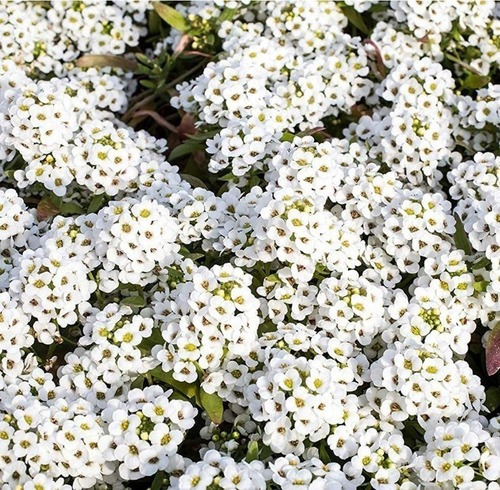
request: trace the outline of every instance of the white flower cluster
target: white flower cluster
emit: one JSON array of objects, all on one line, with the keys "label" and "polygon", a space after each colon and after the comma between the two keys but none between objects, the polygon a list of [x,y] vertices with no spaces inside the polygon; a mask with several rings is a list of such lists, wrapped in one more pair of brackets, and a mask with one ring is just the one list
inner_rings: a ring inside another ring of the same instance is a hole
[{"label": "white flower cluster", "polygon": [[132,381],[140,374],[147,372],[154,364],[149,356],[143,356],[140,346],[144,340],[151,336],[153,324],[152,320],[139,315],[133,315],[130,307],[110,303],[101,311],[86,311],[86,322],[83,329],[83,336],[79,339],[77,348],[65,357],[66,364],[60,368],[58,373],[61,385],[78,396],[92,403],[103,410],[113,398],[123,400],[126,396]]},{"label": "white flower cluster", "polygon": [[[0,139],[0,157],[11,161],[17,154],[27,165],[13,173],[21,188],[38,182],[58,196],[64,196],[74,181],[93,193],[103,193],[105,186],[110,196],[137,185],[140,163],[156,156],[155,151],[165,149],[160,143],[147,149],[142,147],[147,138],[144,134],[125,127],[110,113],[101,109],[119,111],[126,107],[126,86],[118,76],[106,73],[99,73],[94,69],[85,72],[71,71],[66,78],[56,78],[23,84],[17,89],[6,90],[4,96],[10,104],[0,114],[0,124],[2,128]],[[24,79],[24,73],[19,70],[20,84]],[[6,64],[7,71],[12,65]]]},{"label": "white flower cluster", "polygon": [[407,59],[418,60],[424,53],[439,62],[451,54],[450,60],[454,62],[457,70],[463,70],[465,60],[471,69],[485,76],[499,62],[500,52],[498,44],[499,20],[495,10],[495,2],[491,0],[480,2],[461,0],[446,3],[434,0],[392,0],[390,4],[391,8],[381,13],[381,19],[376,25],[370,37],[378,48],[383,61],[390,68]]},{"label": "white flower cluster", "polygon": [[164,392],[160,386],[151,386],[143,390],[134,389],[129,392],[126,402],[115,400],[111,401],[102,413],[102,420],[108,424],[109,435],[100,439],[101,451],[112,461],[116,460],[120,464],[118,469],[120,477],[126,480],[133,480],[154,474],[158,471],[165,470],[171,471],[179,468],[183,461],[182,457],[177,454],[178,447],[183,440],[186,431],[193,427],[197,410],[188,402],[180,400],[170,399],[171,390]]},{"label": "white flower cluster", "polygon": [[196,488],[234,488],[262,490],[266,489],[265,467],[260,461],[254,461],[250,463],[242,462],[236,462],[232,457],[221,455],[218,451],[210,450],[205,453],[202,461],[194,463],[186,461],[187,467],[182,475],[178,478],[172,478],[172,484],[168,487],[174,490],[190,490]]},{"label": "white flower cluster", "polygon": [[100,211],[97,217],[95,225],[96,241],[96,252],[103,268],[100,272],[101,290],[109,292],[117,288],[119,282],[143,285],[153,281],[157,270],[171,265],[179,248],[176,243],[178,231],[177,223],[166,208],[155,201],[147,198],[140,199],[126,198],[120,201],[114,201]]},{"label": "white flower cluster", "polygon": [[315,128],[327,116],[338,114],[340,110],[347,112],[360,100],[370,94],[373,84],[367,77],[369,71],[366,51],[358,38],[352,38],[341,31],[348,21],[334,2],[302,2],[289,5],[283,2],[265,2],[260,13],[265,22],[224,22],[219,33],[224,39],[224,48],[229,55],[222,60],[208,65],[201,77],[180,86],[180,95],[172,100],[173,104],[197,115],[203,122],[220,126],[223,130],[208,142],[208,151],[212,156],[208,168],[216,172],[229,166],[234,176],[245,176],[250,170],[263,167],[266,158],[285,131],[297,126],[303,130]]},{"label": "white flower cluster", "polygon": [[[153,353],[161,363],[162,369],[166,372],[172,371],[175,380],[191,383],[195,381],[201,372],[205,376],[217,370],[225,360],[226,369],[230,369],[232,359],[249,355],[257,340],[257,330],[260,320],[258,315],[259,301],[252,294],[250,288],[252,277],[229,264],[222,266],[192,268],[188,266],[183,275],[181,283],[169,293],[156,293],[152,306],[155,310],[154,317],[162,326],[162,335],[167,344],[163,348],[156,346]],[[206,379],[202,384],[207,391],[214,393],[222,382],[228,385],[229,381],[220,377],[211,376],[209,383]],[[246,377],[236,378],[233,373],[231,381],[235,386],[244,387]]]},{"label": "white flower cluster", "polygon": [[417,185],[426,180],[432,187],[443,177],[439,169],[450,155],[456,144],[454,140],[464,130],[458,127],[458,122],[447,102],[452,97],[455,82],[450,71],[444,70],[440,64],[432,62],[430,58],[425,57],[416,61],[406,61],[399,64],[390,72],[377,91],[382,100],[391,103],[390,109],[383,109],[372,116],[363,116],[357,125],[352,127],[353,132],[370,147],[370,155],[375,156],[397,172],[412,184]]},{"label": "white flower cluster", "polygon": [[[0,2],[0,488],[10,490],[162,488],[176,490],[355,490],[414,490],[423,489],[500,490],[500,427],[494,377],[488,378],[481,352],[497,334],[500,316],[500,158],[495,136],[500,124],[500,91],[497,83],[499,10],[491,0],[378,2],[374,0],[263,2],[224,0],[170,4],[163,15],[184,32],[163,25],[147,0]],[[76,68],[74,61],[83,54],[129,55],[138,48],[152,56],[168,55],[170,73],[194,73],[199,54],[213,57],[189,79],[166,91],[147,89],[115,68]],[[167,120],[189,113],[195,121],[193,138],[167,134],[172,145],[185,145],[175,158],[188,175],[194,161],[214,174],[201,186],[166,161],[167,140],[156,138],[158,117],[139,121],[137,130],[124,122],[131,95],[147,98],[161,117],[169,101]]]},{"label": "white flower cluster", "polygon": [[96,0],[74,1],[64,0],[46,4],[39,2],[13,2],[2,0],[0,7],[0,50],[2,59],[8,59],[30,72],[46,74],[52,72],[61,75],[73,66],[76,59],[83,53],[102,54],[123,54],[128,46],[137,46],[140,37],[146,34],[147,30],[144,26],[149,2],[145,0],[130,2],[119,0],[107,3]]},{"label": "white flower cluster", "polygon": [[[460,422],[438,423],[425,436],[427,444],[415,461],[416,470],[424,484],[434,483],[440,486],[449,486],[459,488],[469,487],[474,489],[497,488],[500,477],[499,465],[500,461],[500,437],[498,433],[492,434],[477,420],[466,419]],[[483,481],[476,481],[475,474],[481,475]]]},{"label": "white flower cluster", "polygon": [[[104,482],[114,485],[120,477],[126,480],[137,479],[163,469],[178,469],[184,460],[175,453],[187,430],[193,426],[196,410],[190,403],[170,398],[171,391],[164,392],[159,386],[131,390],[123,402],[116,399],[108,403],[103,411],[88,401],[73,397],[63,388],[55,385],[50,375],[37,368],[28,375],[18,377],[15,382],[3,384],[1,397],[0,452],[2,459],[2,489],[21,487],[28,489],[51,488],[63,490],[93,488],[97,484]],[[71,485],[65,483],[68,479],[72,481]]]}]

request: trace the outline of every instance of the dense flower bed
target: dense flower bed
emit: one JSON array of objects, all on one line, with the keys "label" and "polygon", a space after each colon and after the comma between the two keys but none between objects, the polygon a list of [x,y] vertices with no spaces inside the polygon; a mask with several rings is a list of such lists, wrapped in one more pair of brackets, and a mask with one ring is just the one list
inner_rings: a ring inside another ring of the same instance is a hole
[{"label": "dense flower bed", "polygon": [[158,3],[147,0],[13,2],[0,0],[0,483],[3,490],[136,489],[256,490],[429,489],[500,490],[500,156],[498,142],[500,119],[500,8],[491,0],[215,1]]}]

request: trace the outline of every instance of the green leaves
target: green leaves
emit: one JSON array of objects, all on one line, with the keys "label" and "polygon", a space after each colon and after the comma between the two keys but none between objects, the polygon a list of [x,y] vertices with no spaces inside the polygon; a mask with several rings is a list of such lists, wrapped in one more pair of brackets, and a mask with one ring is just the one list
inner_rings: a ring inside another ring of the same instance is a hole
[{"label": "green leaves", "polygon": [[157,473],[156,474],[153,481],[151,485],[151,490],[161,490],[164,480],[165,475],[164,471],[161,471]]},{"label": "green leaves", "polygon": [[364,21],[362,15],[351,6],[344,5],[341,8],[342,11],[347,18],[349,22],[365,35],[368,35],[370,31]]},{"label": "green leaves", "polygon": [[488,281],[483,281],[485,280],[481,281],[477,281],[473,283],[473,287],[475,291],[481,292],[485,292],[487,290],[487,286],[488,286],[490,282]]},{"label": "green leaves", "polygon": [[456,214],[454,215],[456,222],[456,230],[454,236],[454,240],[456,247],[464,251],[468,255],[470,255],[474,252],[468,238],[462,222],[459,216]]},{"label": "green leaves", "polygon": [[204,141],[210,138],[211,138],[220,132],[220,129],[215,129],[207,131],[188,135],[189,140],[200,141]]},{"label": "green leaves", "polygon": [[483,257],[478,260],[470,265],[470,269],[475,270],[477,270],[483,268],[489,268],[491,265],[491,261],[487,257]]},{"label": "green leaves", "polygon": [[232,20],[232,19],[235,15],[237,13],[237,9],[225,8],[222,12],[219,18],[220,23],[221,23],[227,20]]},{"label": "green leaves", "polygon": [[463,87],[466,88],[475,90],[476,89],[480,89],[488,85],[491,80],[489,76],[485,76],[473,73],[470,73],[465,79],[463,83]]},{"label": "green leaves", "polygon": [[293,134],[288,132],[285,132],[280,139],[281,142],[293,142],[293,140],[296,135]]},{"label": "green leaves", "polygon": [[84,214],[85,211],[80,204],[70,201],[64,201],[56,195],[50,194],[41,199],[37,206],[37,215],[39,219],[45,221],[57,215],[67,215]]},{"label": "green leaves", "polygon": [[216,393],[212,394],[208,393],[196,383],[192,383],[182,382],[174,379],[172,372],[164,372],[160,366],[152,370],[147,374],[153,378],[162,381],[174,389],[188,399],[192,399],[196,402],[198,406],[204,410],[212,421],[214,423],[218,425],[223,421],[223,401]]},{"label": "green leaves", "polygon": [[203,388],[200,388],[199,395],[201,405],[213,423],[217,424],[217,425],[221,423],[223,419],[223,401],[216,393],[212,394],[208,394]]},{"label": "green leaves", "polygon": [[198,388],[196,384],[192,383],[182,382],[174,379],[172,373],[163,371],[161,367],[157,367],[148,373],[153,377],[164,382],[181,393],[187,398],[192,398],[196,396]]},{"label": "green leaves", "polygon": [[200,179],[199,178],[189,174],[180,174],[183,180],[185,180],[191,184],[194,188],[199,187],[203,188],[208,189],[207,185]]},{"label": "green leaves", "polygon": [[103,67],[107,67],[118,68],[122,69],[126,71],[135,71],[137,67],[137,64],[135,60],[128,59],[123,57],[111,55],[100,55],[88,54],[83,56],[76,61],[76,66],[80,68]]},{"label": "green leaves", "polygon": [[259,446],[257,441],[251,441],[248,446],[248,449],[247,454],[245,458],[246,462],[250,463],[251,462],[258,459],[259,453]]},{"label": "green leaves", "polygon": [[59,209],[60,209],[61,214],[66,214],[70,215],[75,214],[84,214],[85,212],[83,208],[78,204],[73,202],[63,202],[60,207]]},{"label": "green leaves", "polygon": [[189,141],[189,140],[177,146],[170,152],[169,156],[169,160],[174,160],[184,156],[192,154],[193,152],[203,150],[204,148],[203,144],[196,141]]},{"label": "green leaves", "polygon": [[182,32],[186,32],[189,28],[189,24],[187,20],[177,11],[173,8],[161,2],[155,1],[153,4],[153,8],[161,18],[168,24],[175,29]]},{"label": "green leaves", "polygon": [[459,79],[460,84],[462,88],[472,90],[476,90],[485,87],[491,80],[489,76],[482,75],[474,68],[469,64],[461,59],[460,59],[458,54],[455,56],[449,53],[450,52],[445,52],[445,57],[449,60],[457,64],[462,67],[467,75],[464,79]]},{"label": "green leaves", "polygon": [[486,395],[485,406],[492,412],[494,412],[500,408],[500,387],[492,387],[486,390]]},{"label": "green leaves", "polygon": [[146,303],[145,299],[141,296],[130,296],[132,297],[128,297],[121,300],[120,304],[133,307],[139,307],[139,308],[143,307],[147,304]]},{"label": "green leaves", "polygon": [[92,199],[90,203],[88,208],[87,213],[94,213],[98,211],[103,207],[105,206],[108,200],[108,198],[106,194],[101,194],[99,195],[95,195]]},{"label": "green leaves", "polygon": [[150,354],[153,347],[157,345],[163,344],[164,341],[161,332],[160,328],[154,328],[151,335],[147,338],[143,339],[139,346],[142,352],[148,355]]}]

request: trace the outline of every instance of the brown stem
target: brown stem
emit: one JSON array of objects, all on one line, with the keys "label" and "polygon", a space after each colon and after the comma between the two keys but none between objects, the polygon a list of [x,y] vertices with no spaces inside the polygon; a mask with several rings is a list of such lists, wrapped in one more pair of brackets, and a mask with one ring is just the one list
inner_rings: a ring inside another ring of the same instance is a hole
[{"label": "brown stem", "polygon": [[126,123],[130,121],[137,111],[139,109],[154,99],[156,95],[154,94],[149,94],[149,95],[143,98],[130,107],[127,111],[122,117],[122,121]]},{"label": "brown stem", "polygon": [[178,131],[176,127],[168,121],[155,111],[149,110],[140,110],[134,113],[133,117],[148,116],[154,119],[157,123],[159,125],[164,128],[177,134]]}]

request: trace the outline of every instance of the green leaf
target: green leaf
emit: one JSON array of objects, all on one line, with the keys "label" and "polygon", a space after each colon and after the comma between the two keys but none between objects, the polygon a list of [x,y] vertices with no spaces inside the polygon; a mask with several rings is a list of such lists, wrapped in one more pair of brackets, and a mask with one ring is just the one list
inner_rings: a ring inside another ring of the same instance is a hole
[{"label": "green leaf", "polygon": [[289,132],[285,132],[280,139],[281,142],[292,142],[294,138],[296,135],[293,134]]},{"label": "green leaf", "polygon": [[140,82],[139,83],[146,88],[151,89],[156,89],[156,83],[150,80],[140,80]]},{"label": "green leaf", "polygon": [[140,296],[132,296],[130,297],[124,298],[120,303],[120,304],[133,307],[143,307],[147,304],[144,298]]},{"label": "green leaf", "polygon": [[266,280],[272,283],[280,283],[282,282],[278,275],[279,274],[272,274],[265,277]]},{"label": "green leaf", "polygon": [[162,336],[161,330],[157,328],[152,330],[152,334],[147,338],[143,339],[139,345],[139,348],[145,353],[150,354],[153,347],[157,345],[163,345],[165,341]]},{"label": "green leaf", "polygon": [[482,257],[482,258],[475,262],[470,265],[471,270],[476,270],[484,268],[487,268],[491,266],[491,260],[486,257]]},{"label": "green leaf", "polygon": [[200,388],[200,393],[199,391],[201,406],[205,410],[211,421],[217,425],[223,421],[223,401],[216,393],[212,394],[208,394],[203,388]]},{"label": "green leaf", "polygon": [[106,194],[102,194],[98,195],[95,195],[92,199],[90,203],[88,208],[87,213],[94,213],[98,211],[107,203],[107,199],[108,199]]},{"label": "green leaf", "polygon": [[228,181],[227,182],[235,180],[236,176],[231,172],[228,173],[218,178],[218,180],[224,181]]},{"label": "green leaf", "polygon": [[204,148],[200,143],[189,141],[181,144],[177,146],[170,152],[169,156],[169,160],[174,160],[183,156],[191,154],[196,151],[202,150]]},{"label": "green leaf", "polygon": [[158,34],[160,31],[161,20],[157,13],[153,10],[149,10],[148,21],[148,34],[151,35]]},{"label": "green leaf", "polygon": [[490,388],[486,390],[486,398],[485,405],[491,412],[495,412],[496,410],[500,408],[500,387],[490,387]]},{"label": "green leaf", "polygon": [[73,202],[64,202],[61,206],[59,211],[63,214],[84,214],[85,210],[78,204]]},{"label": "green leaf", "polygon": [[246,462],[250,463],[251,462],[258,459],[259,453],[259,446],[257,441],[251,441],[248,446],[248,448],[247,453],[245,458]]},{"label": "green leaf", "polygon": [[185,135],[191,140],[200,141],[204,141],[214,136],[220,132],[220,129],[216,129],[212,130],[200,133]]},{"label": "green leaf", "polygon": [[266,333],[273,332],[277,331],[277,325],[270,321],[267,321],[263,323],[258,327],[258,332],[259,336],[260,336]]},{"label": "green leaf", "polygon": [[154,60],[152,60],[142,53],[135,53],[135,55],[137,59],[140,63],[149,67],[154,65]]},{"label": "green leaf", "polygon": [[174,379],[172,373],[163,371],[161,366],[150,371],[149,373],[152,377],[164,382],[171,387],[174,388],[187,397],[192,398],[196,396],[198,389],[196,384],[194,383],[181,382]]},{"label": "green leaf", "polygon": [[122,69],[126,71],[135,71],[137,67],[137,61],[118,56],[110,55],[100,55],[88,54],[83,56],[76,61],[76,66],[81,68],[102,67],[107,67],[118,68]]},{"label": "green leaf", "polygon": [[172,267],[166,267],[167,270],[170,278],[175,280],[178,281],[182,280],[184,276],[184,273],[181,271]]},{"label": "green leaf", "polygon": [[320,443],[319,455],[321,460],[326,464],[332,461],[329,455],[328,454],[326,447],[325,440],[321,440],[323,441]]},{"label": "green leaf", "polygon": [[145,377],[143,376],[138,376],[131,384],[131,388],[134,389],[134,388],[138,388],[142,389],[144,385]]},{"label": "green leaf", "polygon": [[490,81],[490,77],[472,73],[468,75],[465,79],[463,83],[463,87],[470,89],[479,89],[485,87]]},{"label": "green leaf", "polygon": [[179,251],[179,253],[183,255],[186,258],[188,258],[194,261],[195,261],[206,256],[206,254],[202,253],[191,253],[186,247],[182,247]]},{"label": "green leaf", "polygon": [[364,21],[363,17],[359,12],[354,9],[354,7],[345,5],[341,9],[345,16],[347,17],[348,21],[364,34],[367,35],[369,34],[369,30]]},{"label": "green leaf", "polygon": [[187,20],[177,11],[173,8],[161,2],[156,1],[152,3],[154,9],[160,17],[172,27],[177,30],[182,32],[186,32],[189,28],[189,24]]},{"label": "green leaf", "polygon": [[484,281],[484,280],[482,281],[478,281],[474,282],[473,286],[476,291],[480,292],[484,292],[487,290],[487,286],[488,286],[490,282],[488,281]]},{"label": "green leaf", "polygon": [[468,238],[462,222],[459,216],[455,213],[456,226],[456,230],[454,236],[454,241],[457,248],[462,250],[468,255],[470,255],[474,252]]},{"label": "green leaf", "polygon": [[274,454],[270,447],[265,445],[264,445],[260,453],[260,460],[263,461],[265,460]]},{"label": "green leaf", "polygon": [[225,8],[221,14],[219,18],[220,23],[221,23],[227,20],[231,20],[235,15],[237,13],[237,9]]},{"label": "green leaf", "polygon": [[260,183],[260,179],[256,174],[252,175],[251,176],[248,183],[249,187],[252,188],[256,186],[259,186]]},{"label": "green leaf", "polygon": [[155,477],[151,485],[151,490],[161,490],[163,483],[163,482],[165,475],[164,471],[158,471],[160,472],[156,473]]},{"label": "green leaf", "polygon": [[369,10],[370,13],[376,13],[385,11],[388,9],[388,5],[387,3],[383,4],[384,3],[381,3],[377,4],[372,4],[372,5]]},{"label": "green leaf", "polygon": [[194,188],[199,187],[203,188],[208,189],[207,185],[200,179],[199,178],[189,174],[180,174],[183,180],[185,180],[191,184]]},{"label": "green leaf", "polygon": [[459,24],[457,21],[453,21],[452,25],[453,25],[452,29],[450,33],[452,38],[456,41],[458,42],[462,41],[462,37]]}]

